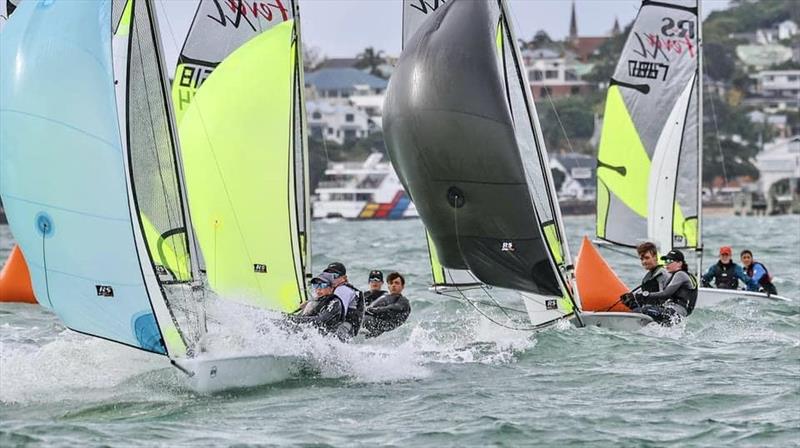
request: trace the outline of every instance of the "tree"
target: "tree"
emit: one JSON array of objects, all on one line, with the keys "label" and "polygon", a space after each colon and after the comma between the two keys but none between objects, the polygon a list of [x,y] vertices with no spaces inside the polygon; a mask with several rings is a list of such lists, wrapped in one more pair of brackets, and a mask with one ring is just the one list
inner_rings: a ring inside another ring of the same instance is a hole
[{"label": "tree", "polygon": [[303,50],[302,54],[303,58],[304,71],[309,72],[315,70],[320,64],[324,58],[321,51],[318,47],[308,46],[305,44],[303,44]]},{"label": "tree", "polygon": [[376,51],[373,47],[367,47],[366,49],[357,55],[357,62],[355,66],[357,68],[364,69],[369,68],[372,75],[382,77],[382,73],[377,68],[385,62],[385,53],[381,50]]},{"label": "tree", "polygon": [[547,99],[541,99],[537,104],[537,111],[539,115],[542,131],[548,151],[552,152],[572,149],[578,152],[590,153],[594,150],[588,143],[594,132],[594,116],[593,109],[598,100],[594,94],[584,96],[574,96],[556,99],[552,103]]}]

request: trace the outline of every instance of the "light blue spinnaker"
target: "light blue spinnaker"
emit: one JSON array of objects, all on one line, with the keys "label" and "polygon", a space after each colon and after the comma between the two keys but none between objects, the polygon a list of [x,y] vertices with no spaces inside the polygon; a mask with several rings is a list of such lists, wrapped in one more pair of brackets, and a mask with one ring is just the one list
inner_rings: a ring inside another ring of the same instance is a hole
[{"label": "light blue spinnaker", "polygon": [[[112,61],[112,3],[108,1],[84,1],[31,0],[23,2],[3,31],[0,53],[0,189],[12,232],[25,254],[37,297],[42,304],[54,310],[69,328],[153,352],[166,354],[161,334],[154,310],[166,310],[151,266],[141,266],[134,228],[140,224],[132,218],[123,139],[118,120]],[[159,320],[166,320],[163,311],[158,311]]]}]

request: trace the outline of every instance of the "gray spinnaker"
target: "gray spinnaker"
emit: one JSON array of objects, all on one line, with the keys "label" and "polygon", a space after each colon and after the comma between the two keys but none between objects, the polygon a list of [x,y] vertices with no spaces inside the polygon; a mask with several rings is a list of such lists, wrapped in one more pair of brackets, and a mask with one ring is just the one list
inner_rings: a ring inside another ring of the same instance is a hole
[{"label": "gray spinnaker", "polygon": [[425,20],[407,43],[389,86],[385,106],[385,133],[390,156],[401,180],[414,201],[429,232],[442,265],[448,268],[469,269],[485,284],[549,296],[568,297],[557,269],[556,256],[547,243],[537,210],[542,204],[536,204],[537,182],[547,185],[547,176],[532,171],[531,160],[542,161],[542,149],[535,139],[532,120],[527,111],[515,113],[515,104],[525,105],[526,99],[512,98],[514,80],[509,82],[507,66],[519,63],[505,47],[514,41],[505,23],[502,4],[494,1],[480,2],[450,1]]}]

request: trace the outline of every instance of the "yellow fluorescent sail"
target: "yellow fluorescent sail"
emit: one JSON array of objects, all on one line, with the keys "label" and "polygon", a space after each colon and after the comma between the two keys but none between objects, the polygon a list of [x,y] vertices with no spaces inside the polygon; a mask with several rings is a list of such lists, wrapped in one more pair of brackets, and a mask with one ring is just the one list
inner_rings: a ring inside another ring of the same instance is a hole
[{"label": "yellow fluorescent sail", "polygon": [[253,38],[223,60],[198,90],[182,118],[179,128],[189,201],[198,241],[202,250],[210,284],[220,295],[264,308],[287,311],[295,309],[303,293],[299,240],[294,206],[293,167],[293,89],[303,86],[294,86],[295,60],[293,48],[294,20],[289,20]]},{"label": "yellow fluorescent sail", "polygon": [[597,176],[607,189],[613,192],[631,209],[641,216],[646,218],[648,211],[648,187],[650,168],[650,160],[624,102],[618,86],[610,86],[608,93],[604,119],[602,136],[598,153],[598,161]]}]

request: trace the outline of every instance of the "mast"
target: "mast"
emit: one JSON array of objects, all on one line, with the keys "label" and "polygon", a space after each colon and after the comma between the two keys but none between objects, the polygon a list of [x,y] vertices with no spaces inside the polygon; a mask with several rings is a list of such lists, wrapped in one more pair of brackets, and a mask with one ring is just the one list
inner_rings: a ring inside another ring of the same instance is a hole
[{"label": "mast", "polygon": [[[553,205],[552,209],[556,226],[561,237],[560,242],[562,247],[564,268],[563,276],[559,274],[568,289],[567,293],[573,305],[573,310],[580,324],[579,298],[577,288],[573,288],[572,279],[573,266],[571,256],[561,213],[560,207],[557,202],[557,198],[549,162],[549,158],[543,138],[541,126],[531,93],[527,70],[524,70],[525,87],[523,91],[527,102],[530,106],[528,109],[531,114],[531,120],[535,131],[536,145],[540,148],[542,169]],[[504,20],[511,36],[515,36],[509,16],[506,0],[499,0],[499,2]],[[516,42],[511,41],[510,47],[514,53],[514,57],[522,64],[522,59]],[[551,258],[551,263],[557,273],[561,274],[555,260]],[[547,241],[546,236],[542,233],[543,241]]]},{"label": "mast", "polygon": [[311,268],[311,225],[310,220],[311,212],[310,207],[309,158],[306,128],[306,114],[304,92],[304,65],[299,0],[292,0],[296,43],[295,49],[296,53],[297,78],[298,82],[296,86],[300,109],[297,113],[300,121],[295,126],[300,126],[301,146],[303,185],[303,235],[301,248],[304,260],[303,267],[303,282],[310,280],[312,275]]},{"label": "mast", "polygon": [[698,76],[698,139],[697,174],[698,178],[697,197],[697,232],[695,254],[696,252],[696,272],[698,276],[702,273],[703,249],[702,230],[703,216],[702,191],[704,142],[703,131],[703,98],[704,94],[703,55],[703,41],[702,26],[703,18],[701,6],[702,0],[697,0],[697,27],[698,35],[697,39],[698,53],[698,66],[697,70]]}]

